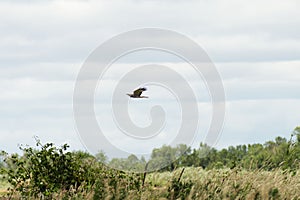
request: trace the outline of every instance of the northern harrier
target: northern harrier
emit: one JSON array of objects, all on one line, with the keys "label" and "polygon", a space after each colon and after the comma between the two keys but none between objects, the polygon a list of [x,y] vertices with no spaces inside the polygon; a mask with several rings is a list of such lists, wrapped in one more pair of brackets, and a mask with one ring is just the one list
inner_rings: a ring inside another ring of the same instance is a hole
[{"label": "northern harrier", "polygon": [[146,96],[141,96],[142,92],[147,90],[147,89],[143,87],[144,88],[140,88],[134,91],[133,94],[127,94],[129,97],[134,98],[149,98]]}]

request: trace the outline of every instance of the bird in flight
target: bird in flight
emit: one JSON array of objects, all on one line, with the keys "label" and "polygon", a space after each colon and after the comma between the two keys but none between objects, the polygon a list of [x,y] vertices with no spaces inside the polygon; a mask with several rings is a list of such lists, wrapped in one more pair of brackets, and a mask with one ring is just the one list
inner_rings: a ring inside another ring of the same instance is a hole
[{"label": "bird in flight", "polygon": [[127,94],[129,97],[134,98],[149,98],[146,96],[141,96],[142,92],[148,90],[144,87],[140,87],[142,88],[137,89],[132,93],[134,94]]}]

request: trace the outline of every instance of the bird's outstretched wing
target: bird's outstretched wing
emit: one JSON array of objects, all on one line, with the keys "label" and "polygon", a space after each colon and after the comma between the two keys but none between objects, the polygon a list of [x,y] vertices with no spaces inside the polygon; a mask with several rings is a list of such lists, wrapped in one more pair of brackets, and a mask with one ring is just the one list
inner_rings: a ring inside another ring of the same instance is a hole
[{"label": "bird's outstretched wing", "polygon": [[133,92],[133,93],[135,97],[141,97],[139,96],[143,93],[141,92],[148,90],[145,88],[140,88],[136,90]]}]

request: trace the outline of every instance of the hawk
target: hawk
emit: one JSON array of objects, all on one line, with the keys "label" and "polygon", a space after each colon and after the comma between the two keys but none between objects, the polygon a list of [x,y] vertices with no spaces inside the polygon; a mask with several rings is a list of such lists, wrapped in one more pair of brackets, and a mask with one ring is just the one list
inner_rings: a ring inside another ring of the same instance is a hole
[{"label": "hawk", "polygon": [[134,98],[149,98],[146,96],[141,96],[142,92],[148,90],[144,87],[137,89],[132,93],[134,94],[127,94],[129,97]]}]

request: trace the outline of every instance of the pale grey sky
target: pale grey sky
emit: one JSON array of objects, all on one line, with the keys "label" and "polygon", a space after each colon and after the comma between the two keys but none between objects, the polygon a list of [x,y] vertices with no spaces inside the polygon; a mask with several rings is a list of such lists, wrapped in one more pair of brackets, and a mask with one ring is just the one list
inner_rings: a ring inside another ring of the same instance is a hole
[{"label": "pale grey sky", "polygon": [[[51,141],[57,144],[68,142],[73,149],[84,149],[75,130],[72,108],[72,98],[75,80],[81,66],[90,53],[103,42],[120,33],[134,29],[146,27],[156,27],[173,30],[188,36],[204,48],[219,71],[224,83],[227,101],[226,122],[217,146],[219,148],[239,144],[261,142],[272,139],[278,135],[288,137],[295,126],[300,125],[299,115],[300,107],[300,28],[299,0],[278,1],[265,0],[245,1],[232,0],[226,1],[217,0],[207,1],[145,1],[141,0],[121,1],[83,1],[54,1],[0,1],[0,125],[0,148],[9,152],[17,151],[17,144],[34,144],[33,136],[38,135],[43,142]],[[119,65],[128,66],[143,62],[144,56],[135,61],[125,60]],[[204,103],[198,107],[209,113],[209,106]],[[152,61],[163,62],[165,57],[158,57]],[[114,85],[107,80],[106,87],[110,88]],[[177,62],[177,67],[183,63]],[[196,81],[191,77],[191,82]]]}]

